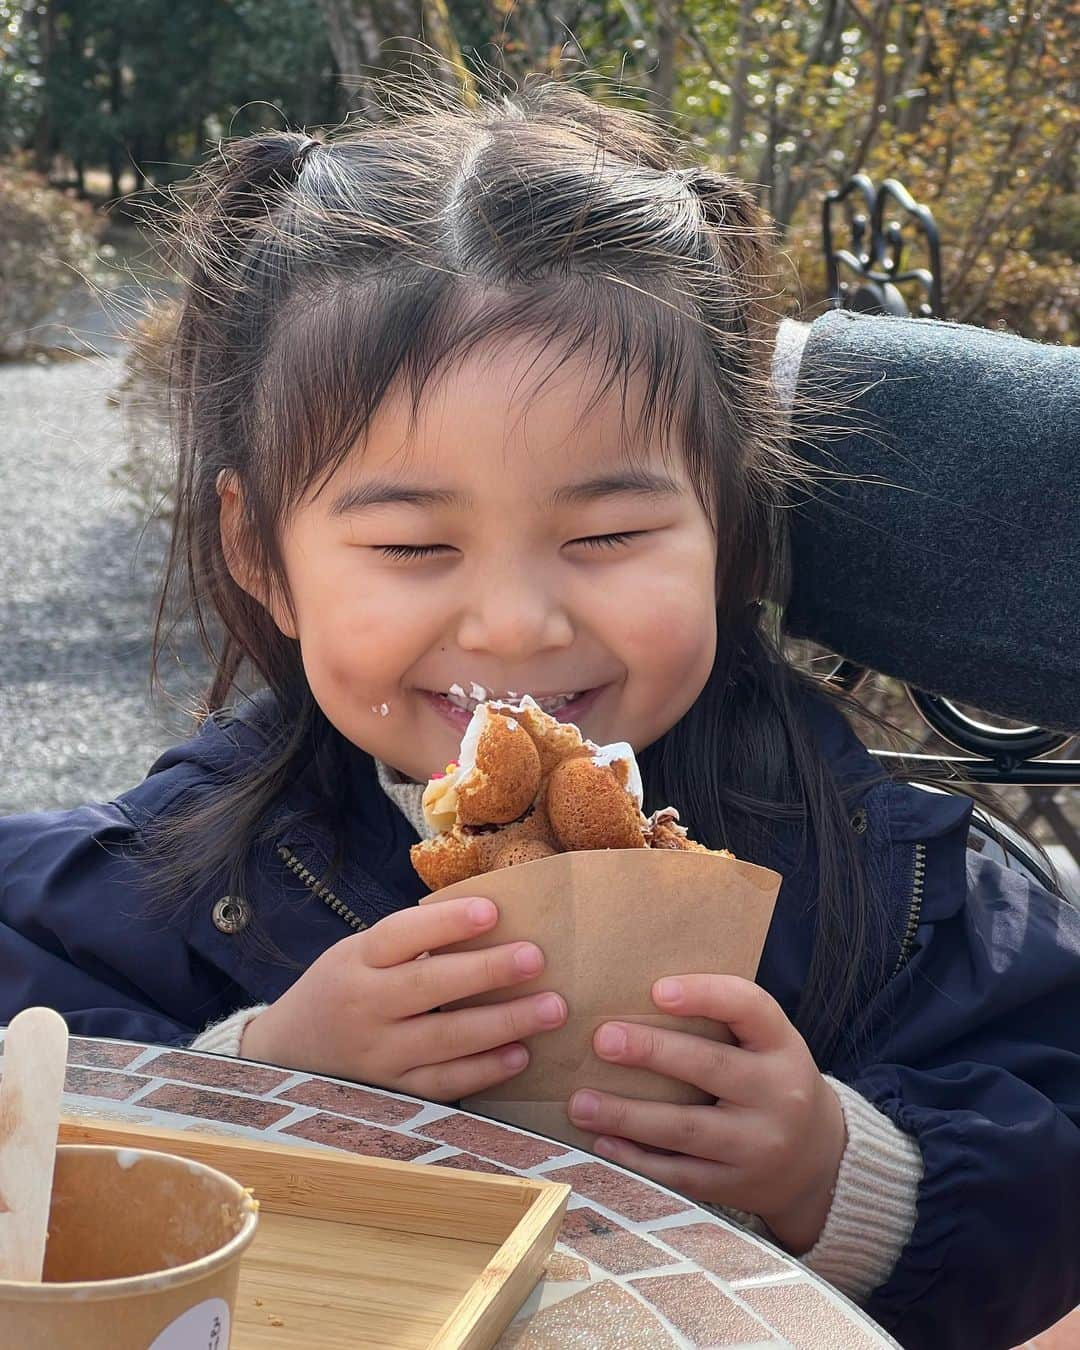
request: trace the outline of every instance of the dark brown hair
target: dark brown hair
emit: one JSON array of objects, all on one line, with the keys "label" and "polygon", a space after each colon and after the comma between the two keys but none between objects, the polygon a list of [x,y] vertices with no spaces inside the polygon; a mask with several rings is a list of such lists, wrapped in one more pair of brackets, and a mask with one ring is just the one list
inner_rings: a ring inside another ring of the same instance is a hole
[{"label": "dark brown hair", "polygon": [[227,705],[245,668],[279,700],[284,731],[274,754],[194,813],[168,818],[153,844],[164,894],[175,897],[250,849],[314,736],[332,757],[335,738],[307,689],[296,642],[283,637],[264,608],[233,582],[222,553],[216,484],[225,469],[242,483],[247,544],[253,566],[288,596],[278,545],[279,526],[303,494],[341,463],[391,386],[411,390],[415,405],[431,379],[481,343],[526,333],[563,360],[580,351],[601,357],[608,387],[640,370],[649,391],[641,431],[677,426],[689,473],[721,541],[717,586],[719,641],[714,670],[695,707],[641,756],[648,809],[674,802],[697,838],[758,861],[773,858],[776,825],[797,825],[816,870],[816,939],[798,1024],[822,1058],[850,1019],[860,971],[885,959],[879,912],[857,862],[845,789],[834,781],[801,712],[812,682],[780,659],[762,598],[784,593],[782,513],[806,473],[793,454],[769,376],[776,329],[772,232],[747,187],[728,175],[692,164],[675,138],[649,118],[594,101],[562,83],[532,77],[514,93],[486,96],[473,106],[415,105],[378,124],[351,126],[315,142],[303,134],[267,133],[223,144],[178,201],[188,276],[170,373],[179,462],[175,528],[158,627],[183,593],[213,663],[208,710]]}]

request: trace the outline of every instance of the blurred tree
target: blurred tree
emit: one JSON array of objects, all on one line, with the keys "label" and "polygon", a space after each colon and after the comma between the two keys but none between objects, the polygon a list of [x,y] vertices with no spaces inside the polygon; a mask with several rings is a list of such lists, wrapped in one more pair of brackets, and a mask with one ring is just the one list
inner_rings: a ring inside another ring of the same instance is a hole
[{"label": "blurred tree", "polygon": [[[952,0],[947,4],[902,3],[894,0],[820,0],[809,5],[756,7],[758,30],[750,76],[756,108],[742,142],[719,147],[738,170],[757,182],[762,198],[787,234],[809,296],[821,296],[818,211],[822,190],[861,170],[877,179],[898,176],[933,210],[942,228],[946,300],[950,317],[966,322],[1006,325],[1030,336],[1074,343],[1080,339],[1080,279],[1070,247],[1068,213],[1060,203],[1076,194],[1080,119],[1080,6],[1073,0]],[[832,14],[843,15],[838,32]]]},{"label": "blurred tree", "polygon": [[[502,68],[515,76],[531,68],[569,74],[580,64],[613,77],[603,97],[638,97],[673,123],[706,157],[748,180],[776,221],[792,260],[791,301],[811,308],[825,298],[819,215],[822,194],[856,172],[899,177],[934,211],[942,227],[947,305],[951,316],[967,323],[1002,324],[1035,338],[1080,342],[1080,277],[1076,264],[1080,130],[1080,2],[1073,0],[617,0],[555,5],[539,0],[489,0],[495,19],[488,38]],[[472,8],[461,30],[476,28]]]},{"label": "blurred tree", "polygon": [[942,225],[947,304],[954,318],[987,324],[1002,322],[1032,337],[1080,340],[1080,281],[1075,267],[1080,135],[1080,0],[316,0],[188,0],[0,0],[0,147],[31,150],[40,168],[61,153],[72,163],[77,182],[87,164],[109,166],[115,192],[124,163],[158,183],[185,172],[213,139],[267,125],[327,124],[353,108],[380,117],[367,77],[419,69],[471,100],[475,83],[514,82],[530,71],[548,71],[602,97],[644,107],[671,123],[706,158],[748,180],[776,221],[792,260],[791,291],[811,307],[824,297],[818,216],[822,194],[856,171],[902,178]]},{"label": "blurred tree", "polygon": [[262,126],[334,121],[340,112],[332,56],[324,26],[305,0],[189,0],[183,7],[161,0],[0,0],[4,65],[0,81],[0,145],[31,150],[40,171],[50,170],[57,155],[71,161],[78,190],[83,193],[85,166],[107,165],[114,194],[119,194],[122,169],[133,167],[139,186],[185,174],[214,138]]},{"label": "blurred tree", "polygon": [[41,48],[35,12],[19,0],[0,0],[0,155],[9,155],[30,144],[36,126],[41,84]]},{"label": "blurred tree", "polygon": [[455,24],[444,0],[317,0],[329,37],[344,96],[351,106],[376,120],[381,114],[381,106],[373,94],[372,77],[384,77],[414,71],[419,57],[426,77],[450,87],[459,86],[471,97],[471,77],[462,55],[456,27],[476,17],[465,4]]}]

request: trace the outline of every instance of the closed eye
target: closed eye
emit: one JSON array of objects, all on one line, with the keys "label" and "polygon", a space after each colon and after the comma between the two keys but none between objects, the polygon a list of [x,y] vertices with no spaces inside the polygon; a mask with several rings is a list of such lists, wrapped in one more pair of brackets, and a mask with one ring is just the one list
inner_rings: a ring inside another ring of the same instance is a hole
[{"label": "closed eye", "polygon": [[415,560],[436,555],[445,550],[449,546],[441,545],[420,546],[390,545],[388,546],[379,546],[378,551],[390,558],[400,560]]},{"label": "closed eye", "polygon": [[648,532],[646,531],[633,531],[586,537],[571,542],[580,544],[597,549],[614,549],[625,545],[635,538]]},{"label": "closed eye", "polygon": [[[405,545],[379,546],[379,552],[390,559],[406,561],[428,558],[444,553],[450,547],[445,545],[409,546]],[[609,550],[624,546],[633,539],[647,533],[647,531],[633,531],[585,537],[569,542],[600,550]]]}]

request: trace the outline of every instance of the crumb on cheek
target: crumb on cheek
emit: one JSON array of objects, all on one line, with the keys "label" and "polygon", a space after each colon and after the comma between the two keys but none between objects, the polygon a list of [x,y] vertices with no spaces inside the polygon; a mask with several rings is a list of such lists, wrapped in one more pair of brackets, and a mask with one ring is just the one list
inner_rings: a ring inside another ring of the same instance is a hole
[{"label": "crumb on cheek", "polygon": [[371,705],[371,711],[385,717],[390,714],[390,705],[386,702],[376,705]]}]

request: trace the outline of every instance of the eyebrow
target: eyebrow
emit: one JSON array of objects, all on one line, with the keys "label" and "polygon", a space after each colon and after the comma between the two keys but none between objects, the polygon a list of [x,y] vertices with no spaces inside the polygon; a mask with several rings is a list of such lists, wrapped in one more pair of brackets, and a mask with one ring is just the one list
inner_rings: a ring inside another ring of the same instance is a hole
[{"label": "eyebrow", "polygon": [[[466,495],[446,489],[417,487],[389,480],[378,479],[344,489],[329,508],[331,516],[351,515],[373,507],[392,504],[427,508],[440,506],[466,509],[472,505],[472,499]],[[683,490],[680,484],[670,476],[641,469],[633,469],[596,477],[559,488],[548,499],[548,507],[578,505],[619,496],[667,497],[681,495]]]}]

